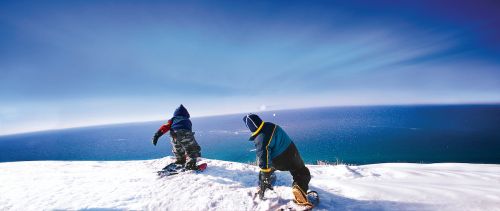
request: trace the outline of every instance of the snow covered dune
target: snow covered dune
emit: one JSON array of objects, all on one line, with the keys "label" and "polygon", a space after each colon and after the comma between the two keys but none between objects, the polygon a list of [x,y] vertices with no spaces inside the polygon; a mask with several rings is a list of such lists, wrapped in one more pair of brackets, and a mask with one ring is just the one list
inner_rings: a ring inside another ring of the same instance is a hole
[{"label": "snow covered dune", "polygon": [[[42,210],[62,209],[66,210],[95,209],[144,210],[272,210],[291,200],[291,176],[286,172],[277,172],[278,181],[274,192],[267,192],[269,200],[261,201],[253,199],[257,182],[257,167],[240,163],[203,159],[209,165],[205,172],[197,174],[191,173],[161,178],[156,177],[155,171],[161,168],[171,161],[170,156],[162,159],[138,161],[41,161],[0,163],[0,210]],[[334,166],[308,166],[312,174],[311,189],[319,192],[322,201],[316,210],[500,210],[500,165],[466,164],[425,164],[390,163],[373,165],[353,166],[340,165]]]}]

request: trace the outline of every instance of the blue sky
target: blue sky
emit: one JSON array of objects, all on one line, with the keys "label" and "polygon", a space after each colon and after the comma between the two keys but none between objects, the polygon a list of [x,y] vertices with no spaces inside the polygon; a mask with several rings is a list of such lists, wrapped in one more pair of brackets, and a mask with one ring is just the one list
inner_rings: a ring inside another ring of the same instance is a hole
[{"label": "blue sky", "polygon": [[338,105],[419,104],[438,103],[500,103],[500,24],[499,5],[493,1],[475,1],[471,3],[456,1],[419,1],[415,2],[379,1],[35,1],[0,1],[0,134],[98,124],[166,119],[180,103],[184,103],[194,116],[255,111],[261,109],[278,109]]}]

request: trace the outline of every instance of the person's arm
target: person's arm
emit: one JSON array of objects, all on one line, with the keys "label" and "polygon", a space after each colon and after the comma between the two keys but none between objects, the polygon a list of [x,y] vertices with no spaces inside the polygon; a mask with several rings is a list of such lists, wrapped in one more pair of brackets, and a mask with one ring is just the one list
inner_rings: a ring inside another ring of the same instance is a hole
[{"label": "person's arm", "polygon": [[158,140],[163,134],[167,133],[170,129],[172,124],[172,120],[170,118],[167,123],[161,126],[155,134],[152,140],[153,145],[156,145]]},{"label": "person's arm", "polygon": [[260,168],[259,177],[259,189],[258,193],[260,198],[263,199],[264,197],[264,192],[268,189],[273,190],[271,176],[273,170],[270,155],[270,150],[269,145],[272,141],[276,127],[273,130],[273,132],[269,138],[266,138],[262,133],[255,138],[256,153],[258,158],[258,164]]},{"label": "person's arm", "polygon": [[275,127],[270,137],[266,140],[263,134],[258,135],[255,140],[256,151],[258,159],[258,164],[261,169],[260,171],[263,172],[268,173],[272,171],[271,166],[272,168],[272,163],[270,155],[271,154],[269,146],[273,138],[276,127]]}]

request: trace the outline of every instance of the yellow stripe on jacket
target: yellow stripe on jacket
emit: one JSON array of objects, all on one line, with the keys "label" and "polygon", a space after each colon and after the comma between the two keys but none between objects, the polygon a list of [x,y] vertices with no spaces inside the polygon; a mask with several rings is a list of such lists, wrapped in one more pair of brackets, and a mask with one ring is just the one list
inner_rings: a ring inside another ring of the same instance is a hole
[{"label": "yellow stripe on jacket", "polygon": [[269,172],[272,170],[269,167],[269,150],[268,148],[273,138],[275,130],[276,130],[277,125],[275,125],[269,141],[267,145],[266,146],[266,167],[265,169],[261,169],[261,171],[265,172]]}]

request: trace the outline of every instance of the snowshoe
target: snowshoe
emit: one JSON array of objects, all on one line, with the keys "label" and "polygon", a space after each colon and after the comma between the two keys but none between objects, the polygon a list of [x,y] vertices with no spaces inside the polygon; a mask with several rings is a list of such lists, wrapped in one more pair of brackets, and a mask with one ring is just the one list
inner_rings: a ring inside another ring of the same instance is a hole
[{"label": "snowshoe", "polygon": [[320,200],[319,195],[316,191],[309,191],[307,194],[308,201],[314,206],[312,207],[316,207],[319,204]]},{"label": "snowshoe", "polygon": [[[188,169],[186,169],[184,165],[172,163],[163,168],[162,170],[158,171],[157,172],[158,176],[162,177],[166,176],[175,175],[184,172],[191,171]],[[207,163],[203,163],[201,164],[196,166],[196,169],[192,171],[194,171],[198,173],[204,171],[207,167]]]},{"label": "snowshoe", "polygon": [[303,204],[298,203],[295,199],[291,201],[286,204],[279,207],[275,210],[284,211],[292,211],[290,210],[297,211],[309,211],[316,207],[318,205],[319,201],[319,196],[317,192],[315,191],[309,191],[306,195],[307,200],[308,198],[308,203],[301,203]]},{"label": "snowshoe", "polygon": [[307,194],[297,185],[294,185],[292,188],[292,192],[294,196],[294,200],[292,201],[298,205],[309,207],[314,207],[312,206],[314,205],[309,202]]},{"label": "snowshoe", "polygon": [[168,165],[163,168],[162,167],[162,171],[176,171],[185,167],[184,166],[183,164],[175,163],[171,163]]}]

